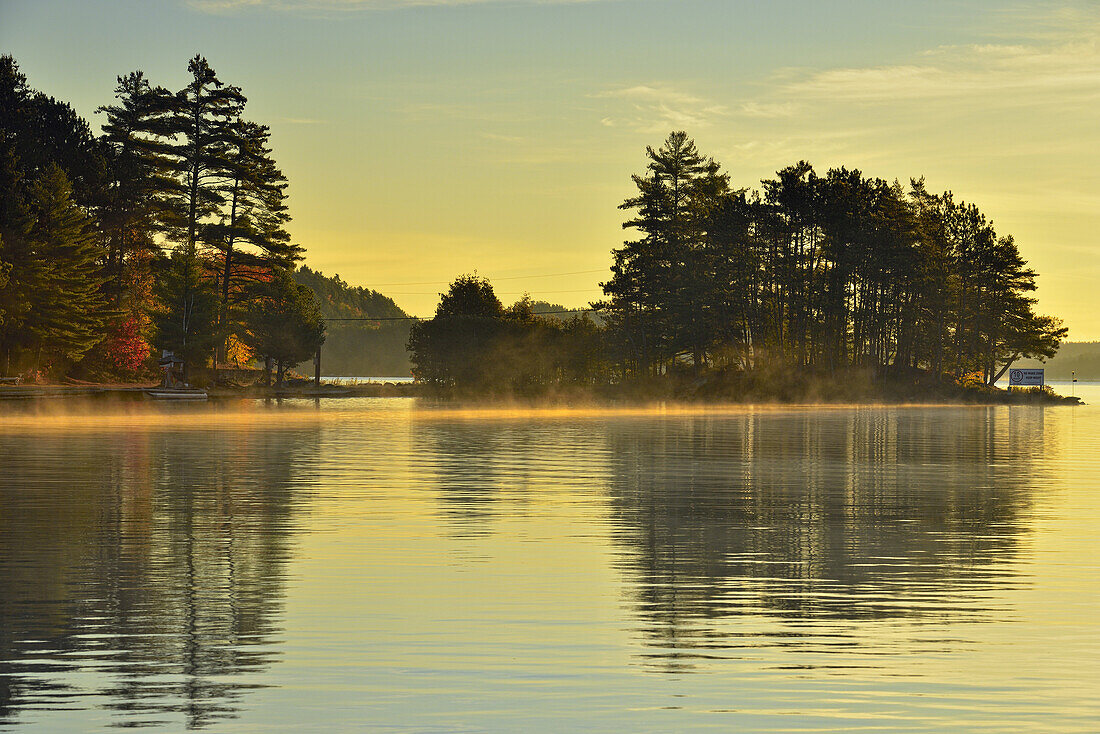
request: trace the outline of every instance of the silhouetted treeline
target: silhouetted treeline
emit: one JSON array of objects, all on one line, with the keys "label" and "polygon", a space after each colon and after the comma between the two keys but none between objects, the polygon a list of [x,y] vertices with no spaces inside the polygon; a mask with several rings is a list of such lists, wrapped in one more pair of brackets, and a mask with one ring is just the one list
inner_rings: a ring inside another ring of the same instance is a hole
[{"label": "silhouetted treeline", "polygon": [[188,63],[189,82],[177,92],[153,84],[139,70],[118,78],[115,104],[102,107],[103,133],[99,136],[66,104],[31,89],[11,56],[0,57],[0,373],[37,376],[73,372],[86,376],[137,377],[151,373],[154,349],[174,350],[190,367],[260,358],[284,367],[310,356],[323,338],[323,323],[311,292],[296,285],[290,275],[303,250],[287,234],[286,180],[271,155],[268,127],[245,119],[246,99],[240,88],[223,83],[204,58],[197,56]]},{"label": "silhouetted treeline", "polygon": [[592,386],[607,380],[610,374],[605,359],[605,332],[590,319],[577,315],[567,321],[535,315],[531,300],[526,297],[507,309],[500,302],[488,281],[473,275],[457,278],[442,298],[432,319],[418,322],[411,329],[408,347],[413,363],[413,374],[421,381],[439,388],[461,391],[500,391],[524,393],[540,391],[552,385]]},{"label": "silhouetted treeline", "polygon": [[1013,360],[1026,356],[1052,356],[1065,332],[1056,319],[1034,313],[1035,272],[1028,267],[1011,236],[997,236],[992,223],[973,205],[955,201],[951,193],[928,193],[922,180],[912,180],[909,187],[863,176],[859,171],[836,167],[820,177],[806,161],[784,168],[758,191],[733,188],[715,160],[702,156],[683,132],[673,132],[659,150],[646,149],[650,160],[646,173],[633,177],[639,192],[620,207],[633,215],[624,225],[640,235],[613,252],[612,277],[604,286],[609,319],[619,337],[620,360],[634,373],[658,372],[685,357],[697,368],[715,361],[750,369],[762,359],[833,372],[851,366],[925,368],[958,376],[978,371],[988,383]]},{"label": "silhouetted treeline", "polygon": [[391,318],[409,316],[392,299],[377,291],[361,287],[352,286],[343,281],[339,275],[329,277],[302,264],[296,271],[294,277],[298,283],[309,287],[315,294],[324,318],[350,317],[355,318]]},{"label": "silhouetted treeline", "polygon": [[613,251],[611,278],[602,285],[607,299],[596,304],[607,327],[574,326],[582,341],[572,345],[573,333],[490,306],[488,295],[469,305],[456,297],[459,289],[476,285],[476,279],[457,280],[432,321],[414,328],[410,343],[417,376],[437,385],[517,387],[566,381],[600,383],[648,380],[682,372],[697,375],[708,369],[744,375],[786,372],[842,381],[855,372],[911,381],[928,374],[933,381],[993,383],[1015,359],[1053,356],[1066,332],[1059,320],[1035,313],[1035,272],[1027,266],[1011,236],[998,236],[991,222],[973,205],[956,201],[951,193],[931,194],[920,179],[905,187],[840,167],[819,176],[806,161],[781,170],[757,191],[733,188],[717,162],[700,154],[684,132],[673,132],[658,151],[647,147],[648,170],[633,177],[638,192],[619,207],[630,214],[623,226],[638,235]]}]

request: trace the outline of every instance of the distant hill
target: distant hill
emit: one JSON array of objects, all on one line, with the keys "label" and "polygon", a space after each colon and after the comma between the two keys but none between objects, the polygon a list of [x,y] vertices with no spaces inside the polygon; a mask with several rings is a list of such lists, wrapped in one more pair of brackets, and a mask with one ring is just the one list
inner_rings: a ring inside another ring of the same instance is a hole
[{"label": "distant hill", "polygon": [[[413,320],[390,298],[377,291],[347,284],[339,275],[327,276],[304,265],[295,274],[296,281],[311,288],[317,296],[323,314],[328,320],[326,341],[322,349],[322,373],[335,376],[408,376],[412,370],[406,346]],[[598,324],[603,323],[599,315],[580,309],[569,309],[559,304],[538,300],[532,302],[532,310],[537,314],[545,314],[544,318],[568,321],[575,315],[586,315]],[[338,321],[342,318],[380,319],[376,321]],[[312,373],[312,365],[303,365],[299,370]]]},{"label": "distant hill", "polygon": [[411,367],[406,349],[412,320],[392,299],[374,290],[349,285],[337,275],[330,277],[303,265],[295,274],[296,281],[311,288],[317,296],[323,314],[327,319],[348,318],[381,319],[377,321],[328,321],[326,341],[322,349],[322,372],[327,375],[352,376],[409,376]]},{"label": "distant hill", "polygon": [[295,280],[299,283],[310,287],[317,296],[323,315],[327,317],[369,317],[376,318],[409,316],[393,300],[377,291],[350,285],[343,281],[338,274],[330,277],[303,265],[294,274]]},{"label": "distant hill", "polygon": [[1044,368],[1046,380],[1070,380],[1074,371],[1078,380],[1100,380],[1100,342],[1066,342],[1061,347],[1055,357],[1044,364],[1034,360],[1021,360],[1013,364],[1014,367],[1027,368]]}]

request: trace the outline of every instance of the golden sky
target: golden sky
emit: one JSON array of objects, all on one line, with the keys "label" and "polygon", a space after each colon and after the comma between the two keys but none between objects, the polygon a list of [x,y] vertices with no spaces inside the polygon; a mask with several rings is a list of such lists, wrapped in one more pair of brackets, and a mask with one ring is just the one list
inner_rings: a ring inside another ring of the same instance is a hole
[{"label": "golden sky", "polygon": [[292,235],[307,249],[307,265],[381,291],[414,315],[431,314],[439,292],[458,274],[475,271],[491,279],[505,303],[527,291],[534,297],[577,307],[599,297],[613,248],[623,240],[619,203],[631,193],[630,174],[645,168],[644,146],[658,145],[672,129],[683,129],[727,168],[734,186],[748,186],[803,158],[822,171],[840,164],[889,180],[925,176],[930,187],[978,204],[1040,273],[1040,311],[1064,318],[1072,340],[1100,340],[1095,283],[1100,281],[1100,160],[1100,6],[1091,2],[1018,3],[943,0],[915,3],[712,0],[209,0],[152,2],[136,0],[0,0],[0,49],[13,54],[34,87],[70,102],[99,129],[95,108],[110,101],[116,76],[140,67],[158,84],[180,87],[190,55],[203,53],[223,80],[243,87],[252,119],[271,125],[276,157],[291,180]]}]

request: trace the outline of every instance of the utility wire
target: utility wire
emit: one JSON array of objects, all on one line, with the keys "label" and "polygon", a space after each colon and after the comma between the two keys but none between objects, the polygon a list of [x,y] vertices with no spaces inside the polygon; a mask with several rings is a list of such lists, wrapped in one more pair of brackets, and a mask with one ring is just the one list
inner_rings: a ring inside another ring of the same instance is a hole
[{"label": "utility wire", "polygon": [[[539,290],[538,295],[551,295],[567,293],[591,293],[595,289],[591,287],[582,289],[550,290]],[[429,295],[438,295],[438,291],[414,292],[389,291],[380,295],[388,296],[394,296]],[[504,291],[494,291],[498,295],[522,295],[531,291],[516,291],[512,292]]]},{"label": "utility wire", "polygon": [[[489,279],[495,282],[501,280],[512,280],[533,278],[557,277],[562,276],[608,272],[607,268],[600,269],[576,271],[557,273],[508,276]],[[423,281],[419,282],[387,283],[372,284],[368,289],[375,290],[384,287],[393,287],[423,285],[447,285],[446,281]]]},{"label": "utility wire", "polygon": [[[403,321],[407,320],[422,321],[430,320],[435,317],[427,317],[405,316],[403,317],[378,317],[374,318],[368,317],[323,317],[325,322],[336,321]],[[573,309],[552,311],[536,312],[531,313],[537,316],[582,313],[593,313],[601,311],[603,309]]]}]

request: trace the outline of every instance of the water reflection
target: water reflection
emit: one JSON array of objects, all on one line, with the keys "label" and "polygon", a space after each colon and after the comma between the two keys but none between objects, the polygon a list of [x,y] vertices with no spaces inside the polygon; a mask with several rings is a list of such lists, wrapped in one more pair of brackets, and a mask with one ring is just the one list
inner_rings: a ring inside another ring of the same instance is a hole
[{"label": "water reflection", "polygon": [[[415,443],[421,453],[440,507],[450,530],[457,537],[472,537],[492,534],[501,512],[528,514],[528,506],[536,503],[548,492],[574,490],[586,494],[601,490],[607,474],[606,445],[600,437],[603,423],[512,419],[468,420],[426,421],[416,427]],[[511,504],[501,508],[502,498]]]},{"label": "water reflection", "polygon": [[55,426],[0,417],[0,731],[29,724],[56,732],[145,725],[230,731],[451,731],[673,731],[700,728],[768,730],[1095,731],[1095,534],[1099,413],[1021,408],[892,408],[521,411],[444,411],[397,399],[203,409],[163,424],[154,407],[97,426],[97,416]]},{"label": "water reflection", "polygon": [[993,591],[1020,582],[1009,564],[1028,525],[1034,483],[1042,479],[1043,412],[998,409],[901,409],[747,414],[743,417],[653,423],[645,433],[612,425],[608,436],[614,457],[611,491],[624,570],[632,580],[632,605],[650,644],[670,649],[666,656],[682,658],[684,649],[712,649],[738,645],[738,630],[712,622],[747,615],[768,615],[786,626],[748,644],[783,644],[783,638],[821,632],[821,623],[830,621],[1005,619]]},{"label": "water reflection", "polygon": [[0,476],[14,478],[0,492],[0,724],[13,722],[21,709],[108,709],[114,725],[141,726],[183,720],[188,728],[200,728],[234,714],[254,675],[275,660],[285,562],[289,552],[289,525],[295,502],[293,487],[310,461],[307,430],[155,431],[122,428],[115,430],[0,435]]}]

